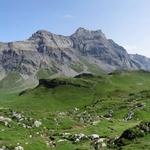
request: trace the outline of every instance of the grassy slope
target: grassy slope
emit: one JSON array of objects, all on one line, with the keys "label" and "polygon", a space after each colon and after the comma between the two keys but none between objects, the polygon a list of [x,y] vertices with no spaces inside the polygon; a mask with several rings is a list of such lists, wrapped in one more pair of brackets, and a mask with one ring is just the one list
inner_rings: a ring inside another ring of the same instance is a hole
[{"label": "grassy slope", "polygon": [[12,93],[16,92],[15,93],[25,89],[28,89],[29,87],[33,87],[37,85],[38,83],[37,84],[37,79],[36,79],[33,77],[31,77],[25,80],[21,75],[15,72],[11,72],[13,73],[9,73],[5,78],[0,81],[0,93]]},{"label": "grassy slope", "polygon": [[[129,72],[100,77],[95,77],[71,79],[72,78],[64,79],[57,79],[59,84],[59,81],[66,81],[70,83],[82,85],[79,87],[72,85],[61,85],[54,88],[48,88],[42,85],[32,90],[28,90],[24,95],[18,96],[18,94],[1,94],[0,99],[0,104],[2,113],[6,107],[13,110],[21,112],[27,116],[31,116],[37,119],[41,119],[44,125],[42,125],[47,127],[46,131],[42,127],[39,129],[33,129],[31,130],[18,127],[14,121],[14,128],[7,128],[0,124],[0,129],[5,129],[5,132],[0,131],[0,145],[3,145],[5,143],[10,144],[14,144],[18,142],[22,144],[26,149],[31,150],[45,150],[49,149],[46,145],[44,139],[35,133],[40,130],[41,133],[46,132],[50,133],[52,128],[56,134],[64,132],[79,133],[91,134],[95,133],[100,135],[105,136],[113,137],[118,136],[126,129],[130,127],[134,126],[144,119],[150,120],[150,115],[149,117],[150,110],[149,108],[150,104],[148,95],[150,92],[150,73],[142,72]],[[58,113],[63,111],[67,112],[73,109],[75,107],[80,108],[79,114],[86,110],[88,113],[94,116],[97,115],[105,115],[109,110],[113,110],[114,112],[113,118],[111,122],[105,119],[103,119],[95,125],[84,124],[80,122],[71,115],[58,116]],[[90,145],[90,143],[84,143],[76,145],[69,143],[62,144],[60,142],[55,149],[62,150],[66,150],[78,148],[87,149],[93,149]],[[124,117],[127,113],[133,106],[136,102],[144,103],[146,107],[143,109],[139,109],[135,110],[135,114],[134,119],[125,123],[123,120]],[[147,136],[133,144],[125,146],[123,149],[141,149],[145,144],[147,148],[150,147],[148,144],[149,136]],[[54,118],[57,118],[60,123],[57,127]],[[33,136],[32,140],[28,137],[31,133]],[[148,90],[144,93],[139,92],[144,90]],[[28,142],[29,144],[25,146],[25,142]],[[115,128],[111,131],[110,127]],[[96,102],[96,105],[92,105]]]}]

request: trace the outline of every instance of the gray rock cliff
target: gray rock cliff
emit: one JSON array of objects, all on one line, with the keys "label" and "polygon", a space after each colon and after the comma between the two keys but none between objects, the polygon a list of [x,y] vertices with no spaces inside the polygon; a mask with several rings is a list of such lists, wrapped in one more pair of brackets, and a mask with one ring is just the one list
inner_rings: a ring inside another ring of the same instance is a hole
[{"label": "gray rock cliff", "polygon": [[141,69],[149,71],[150,69],[150,59],[140,55],[129,55],[125,49],[121,46],[115,43],[113,40],[107,39],[103,32],[101,30],[93,31],[88,30],[83,28],[79,28],[75,33],[70,36],[66,36],[58,35],[52,33],[44,30],[40,30],[35,33],[28,39],[24,41],[11,42],[7,43],[0,43],[0,80],[6,76],[11,72],[18,72],[22,77],[26,78],[37,75],[41,70],[48,70],[52,76],[56,76],[54,75],[74,76],[82,72],[92,72],[93,65],[97,70],[102,70],[108,72],[115,70],[137,70]]}]

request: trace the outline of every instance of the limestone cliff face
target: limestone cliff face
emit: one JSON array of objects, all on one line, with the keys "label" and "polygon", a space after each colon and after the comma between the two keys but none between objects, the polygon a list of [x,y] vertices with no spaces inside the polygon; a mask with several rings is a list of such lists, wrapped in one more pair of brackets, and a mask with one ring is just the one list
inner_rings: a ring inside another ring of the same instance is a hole
[{"label": "limestone cliff face", "polygon": [[88,55],[95,58],[96,59],[100,60],[105,64],[107,64],[117,69],[135,69],[137,68],[132,62],[128,54],[125,49],[117,44],[112,40],[107,39],[101,30],[96,31],[92,31],[86,30],[82,28],[79,28],[76,33],[71,36],[72,39],[74,44],[74,48],[79,50],[83,55],[88,56]]},{"label": "limestone cliff face", "polygon": [[129,55],[124,48],[120,46],[113,41],[106,38],[104,34],[101,30],[93,31],[87,30],[83,28],[79,28],[75,33],[70,36],[57,35],[44,30],[40,30],[35,33],[28,39],[24,41],[11,42],[7,43],[0,43],[0,72],[1,80],[5,76],[11,72],[17,72],[24,77],[34,76],[41,70],[49,70],[51,73],[51,75],[58,75],[73,76],[81,72],[91,72],[92,69],[90,68],[93,64],[97,70],[103,70],[109,72],[120,69],[135,70],[142,69],[146,70],[150,70],[150,59],[139,55]]}]

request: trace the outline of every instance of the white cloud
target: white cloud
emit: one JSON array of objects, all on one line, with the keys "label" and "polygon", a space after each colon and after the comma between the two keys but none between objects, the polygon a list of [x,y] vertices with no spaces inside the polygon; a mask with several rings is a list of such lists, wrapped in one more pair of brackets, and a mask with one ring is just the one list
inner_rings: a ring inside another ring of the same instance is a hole
[{"label": "white cloud", "polygon": [[63,18],[68,19],[72,19],[74,17],[70,14],[67,14],[63,16]]}]

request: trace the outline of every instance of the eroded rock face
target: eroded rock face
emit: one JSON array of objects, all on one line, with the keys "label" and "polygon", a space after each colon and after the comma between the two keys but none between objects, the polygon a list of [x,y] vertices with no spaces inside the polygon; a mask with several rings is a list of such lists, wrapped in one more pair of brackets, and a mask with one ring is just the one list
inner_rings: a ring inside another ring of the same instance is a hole
[{"label": "eroded rock face", "polygon": [[39,70],[44,69],[49,69],[53,71],[53,74],[58,74],[56,75],[62,74],[68,76],[74,76],[81,72],[89,72],[89,64],[97,65],[97,69],[102,69],[109,72],[122,69],[133,70],[139,69],[150,70],[150,59],[139,55],[129,55],[124,48],[115,43],[114,41],[107,39],[101,30],[93,31],[87,30],[83,28],[79,28],[75,33],[70,36],[66,36],[58,35],[52,33],[44,30],[40,30],[33,34],[28,40],[22,41],[13,42],[5,43],[0,43],[0,73],[1,79],[9,73],[13,71],[17,72],[23,76],[27,76],[25,77],[36,75]]},{"label": "eroded rock face", "polygon": [[[0,62],[1,72],[5,72],[5,74],[8,74],[9,72],[16,71],[23,75],[28,75],[28,76],[36,74],[40,69],[52,69],[56,71],[56,73],[61,72],[59,73],[65,74],[66,67],[67,69],[71,63],[77,62],[79,61],[73,53],[71,48],[72,42],[69,38],[62,36],[55,35],[49,32],[45,31],[38,31],[32,35],[32,37],[25,41],[6,43],[0,43]],[[67,73],[70,75],[77,73],[70,68],[70,72],[68,68]]]},{"label": "eroded rock face", "polygon": [[74,43],[74,48],[79,50],[82,54],[86,56],[89,55],[95,58],[96,59],[101,60],[103,63],[116,67],[116,69],[135,69],[137,68],[132,62],[130,59],[129,55],[124,48],[120,46],[117,44],[112,40],[107,39],[101,30],[94,31],[90,31],[82,28],[79,28],[71,37]]},{"label": "eroded rock face", "polygon": [[150,59],[144,56],[142,56],[137,54],[134,54],[130,55],[130,58],[136,66],[138,66],[139,69],[144,70],[150,70]]}]

